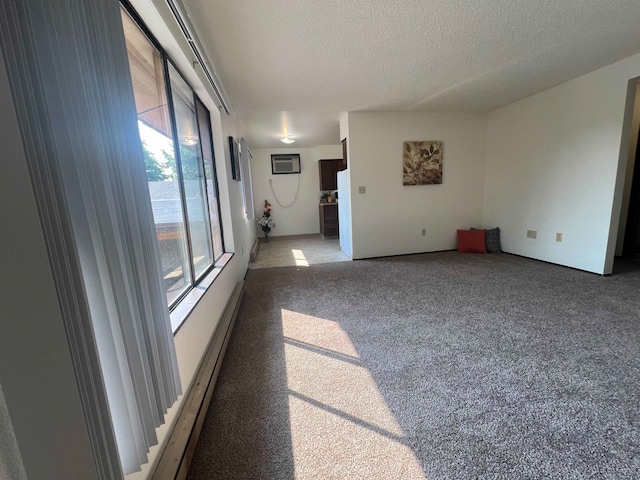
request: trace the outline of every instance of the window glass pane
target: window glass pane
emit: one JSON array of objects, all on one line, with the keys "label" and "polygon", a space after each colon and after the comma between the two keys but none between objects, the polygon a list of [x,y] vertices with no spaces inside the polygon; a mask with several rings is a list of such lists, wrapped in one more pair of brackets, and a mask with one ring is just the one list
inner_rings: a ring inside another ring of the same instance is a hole
[{"label": "window glass pane", "polygon": [[193,92],[173,66],[169,64],[169,75],[171,86],[171,92],[176,124],[179,147],[179,156],[183,180],[193,263],[195,276],[201,275],[214,262],[204,171],[201,149],[201,143],[196,116]]},{"label": "window glass pane", "polygon": [[210,123],[210,113],[201,101],[196,98],[196,105],[199,129],[202,146],[202,151],[204,162],[204,168],[208,198],[210,219],[213,243],[214,258],[217,259],[224,253],[221,226],[221,220],[219,214],[219,207],[217,195],[217,186],[215,180],[215,172],[213,148]]},{"label": "window glass pane", "polygon": [[121,10],[138,118],[139,133],[142,143],[148,179],[148,183],[160,252],[168,304],[173,303],[191,284],[190,264],[187,246],[186,231],[182,209],[178,177],[164,77],[162,56],[124,9]]}]

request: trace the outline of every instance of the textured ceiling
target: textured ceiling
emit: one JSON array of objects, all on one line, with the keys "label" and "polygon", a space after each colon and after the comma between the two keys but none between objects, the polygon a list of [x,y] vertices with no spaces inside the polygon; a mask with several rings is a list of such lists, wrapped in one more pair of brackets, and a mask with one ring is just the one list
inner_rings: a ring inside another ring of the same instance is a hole
[{"label": "textured ceiling", "polygon": [[233,110],[246,126],[248,139],[253,148],[282,146],[277,137],[289,132],[301,147],[340,142],[338,121],[341,111],[441,111],[488,112],[636,53],[640,52],[640,2],[636,0],[376,0],[183,0],[190,18],[214,65]]}]

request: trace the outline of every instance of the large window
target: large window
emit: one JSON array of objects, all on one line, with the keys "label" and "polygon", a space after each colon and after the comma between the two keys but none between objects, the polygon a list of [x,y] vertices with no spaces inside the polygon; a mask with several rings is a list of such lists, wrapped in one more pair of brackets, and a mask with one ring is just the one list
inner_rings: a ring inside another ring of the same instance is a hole
[{"label": "large window", "polygon": [[143,151],[168,303],[171,307],[212,268],[216,260],[224,251],[217,194],[209,112],[178,71],[169,61],[159,45],[152,41],[123,7],[121,13],[124,29],[138,118],[138,125]]},{"label": "large window", "polygon": [[196,96],[196,106],[199,129],[202,146],[202,151],[204,163],[204,170],[206,182],[208,198],[210,221],[213,237],[213,245],[214,257],[218,258],[224,253],[221,223],[219,215],[219,209],[210,207],[213,205],[219,205],[216,195],[217,191],[217,180],[215,174],[213,147],[210,126],[210,116],[209,112],[201,101]]}]

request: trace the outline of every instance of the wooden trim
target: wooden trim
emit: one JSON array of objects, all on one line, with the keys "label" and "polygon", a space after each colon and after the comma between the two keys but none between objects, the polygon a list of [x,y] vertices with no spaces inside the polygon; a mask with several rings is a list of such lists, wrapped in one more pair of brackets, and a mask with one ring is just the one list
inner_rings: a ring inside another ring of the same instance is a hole
[{"label": "wooden trim", "polygon": [[184,404],[182,411],[156,469],[152,477],[153,480],[182,480],[186,478],[189,466],[192,459],[215,386],[242,299],[244,292],[244,281],[240,281],[236,286],[205,354],[193,384],[190,389]]}]

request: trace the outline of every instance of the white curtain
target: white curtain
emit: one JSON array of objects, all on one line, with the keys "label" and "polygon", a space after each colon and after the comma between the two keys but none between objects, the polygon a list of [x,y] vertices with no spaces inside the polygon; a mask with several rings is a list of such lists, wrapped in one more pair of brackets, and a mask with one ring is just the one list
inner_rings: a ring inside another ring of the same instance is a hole
[{"label": "white curtain", "polygon": [[251,174],[250,161],[252,157],[249,148],[247,141],[242,137],[240,140],[240,155],[241,177],[243,188],[243,199],[246,217],[250,220],[255,220],[255,209],[252,184],[252,178]]},{"label": "white curtain", "polygon": [[118,2],[114,0],[3,0],[0,4],[0,39],[33,183],[78,380],[100,478],[118,478],[138,470],[147,461],[148,448],[157,443],[155,428],[163,423],[164,414],[181,392],[148,190]]}]

